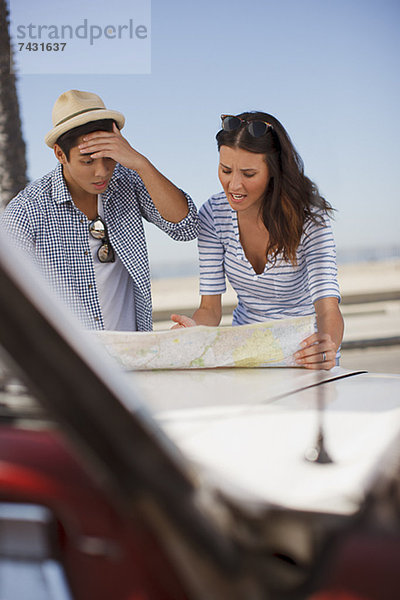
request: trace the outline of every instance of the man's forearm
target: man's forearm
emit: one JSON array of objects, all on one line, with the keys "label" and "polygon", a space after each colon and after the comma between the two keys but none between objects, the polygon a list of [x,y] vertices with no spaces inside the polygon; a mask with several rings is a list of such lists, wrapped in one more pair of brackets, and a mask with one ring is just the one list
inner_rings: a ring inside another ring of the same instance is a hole
[{"label": "man's forearm", "polygon": [[188,203],[184,194],[170,181],[156,169],[148,159],[144,158],[140,166],[136,171],[141,178],[154,204],[158,211],[164,219],[170,222],[177,223],[186,217],[189,211]]}]

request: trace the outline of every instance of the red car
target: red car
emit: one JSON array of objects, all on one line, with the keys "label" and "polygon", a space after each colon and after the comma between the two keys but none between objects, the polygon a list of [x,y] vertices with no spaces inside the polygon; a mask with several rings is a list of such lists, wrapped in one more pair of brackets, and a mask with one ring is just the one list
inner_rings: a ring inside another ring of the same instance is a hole
[{"label": "red car", "polygon": [[259,600],[398,600],[400,594],[400,377],[374,375],[340,369],[317,375],[298,369],[226,369],[180,372],[123,373],[91,336],[82,332],[47,293],[18,255],[0,239],[0,344],[2,351],[0,378],[0,600],[198,600]]}]

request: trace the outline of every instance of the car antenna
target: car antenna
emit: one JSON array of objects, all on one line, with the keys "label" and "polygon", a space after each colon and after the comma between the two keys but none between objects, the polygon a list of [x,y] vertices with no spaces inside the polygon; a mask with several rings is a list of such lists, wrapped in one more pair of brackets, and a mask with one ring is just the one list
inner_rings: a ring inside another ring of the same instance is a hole
[{"label": "car antenna", "polygon": [[318,370],[317,372],[317,383],[316,381],[317,394],[318,429],[315,443],[312,447],[308,448],[305,454],[305,460],[316,463],[323,464],[327,464],[334,463],[327,451],[325,446],[324,429],[324,423],[323,423],[325,404],[325,394],[324,379]]}]

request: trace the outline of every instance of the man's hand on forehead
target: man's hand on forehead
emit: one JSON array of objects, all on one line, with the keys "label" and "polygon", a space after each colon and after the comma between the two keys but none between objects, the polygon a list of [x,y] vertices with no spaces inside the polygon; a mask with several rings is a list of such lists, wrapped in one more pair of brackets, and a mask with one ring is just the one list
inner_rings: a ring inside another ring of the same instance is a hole
[{"label": "man's hand on forehead", "polygon": [[115,124],[113,124],[113,132],[101,131],[97,131],[84,135],[82,141],[78,147],[81,154],[84,155],[90,154],[91,158],[95,159],[100,158],[110,158],[128,168],[139,171],[143,163],[148,160],[131,147],[128,141],[124,138]]}]

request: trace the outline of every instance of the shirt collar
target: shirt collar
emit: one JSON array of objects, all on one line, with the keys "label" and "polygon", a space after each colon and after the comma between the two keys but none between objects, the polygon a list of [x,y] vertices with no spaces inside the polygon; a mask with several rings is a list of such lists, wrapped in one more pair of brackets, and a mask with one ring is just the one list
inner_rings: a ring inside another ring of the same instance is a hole
[{"label": "shirt collar", "polygon": [[72,198],[65,181],[64,176],[63,178],[62,164],[60,162],[53,171],[52,188],[52,197],[57,204],[61,204],[67,202],[71,202]]}]

